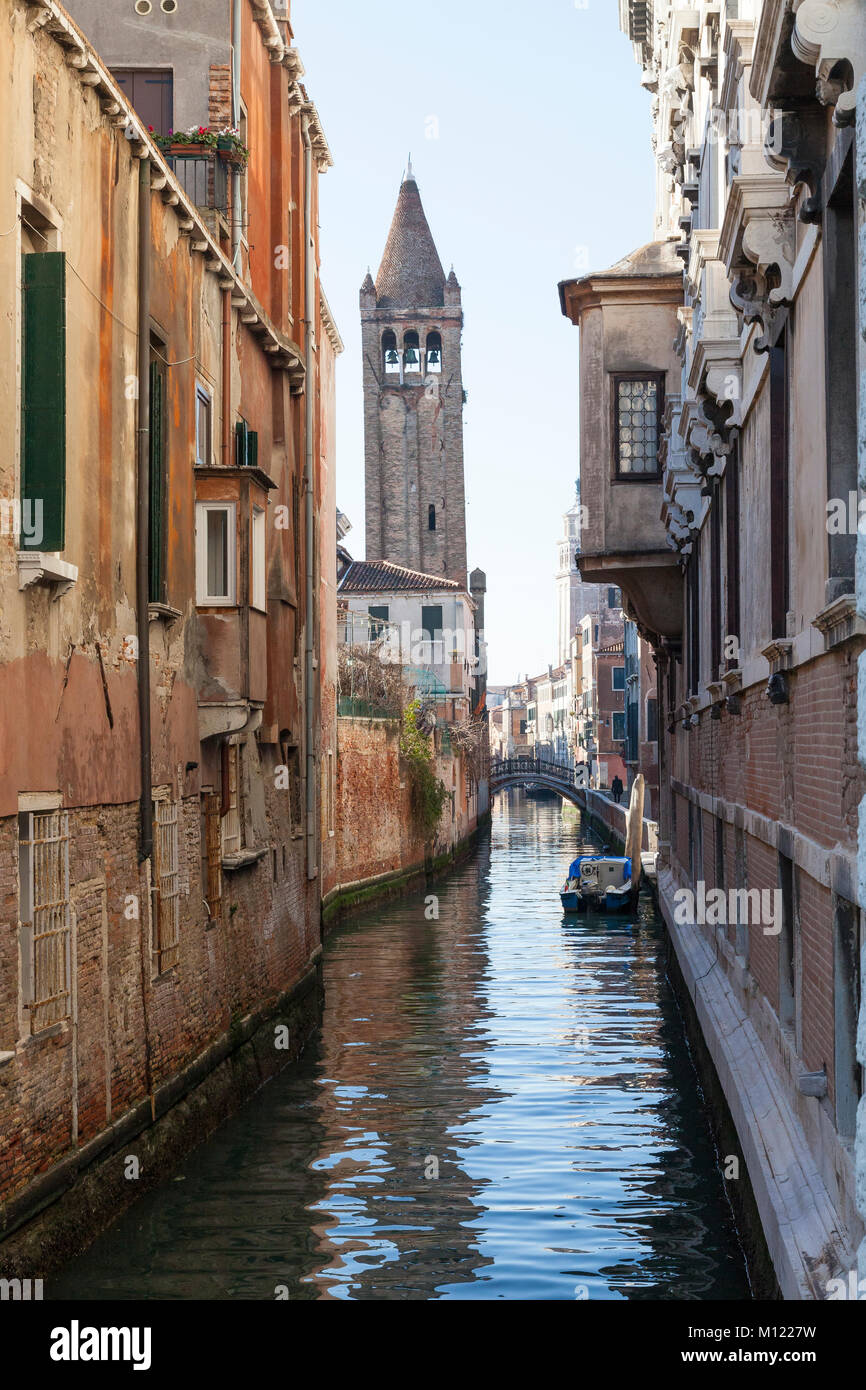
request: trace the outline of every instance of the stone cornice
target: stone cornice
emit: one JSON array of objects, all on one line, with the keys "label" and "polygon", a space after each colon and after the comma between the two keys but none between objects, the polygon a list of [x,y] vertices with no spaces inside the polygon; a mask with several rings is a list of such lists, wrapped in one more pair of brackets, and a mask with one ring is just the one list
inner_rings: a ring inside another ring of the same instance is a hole
[{"label": "stone cornice", "polygon": [[754,42],[750,79],[750,91],[762,107],[768,106],[774,71],[778,62],[782,44],[789,28],[792,0],[764,0]]}]

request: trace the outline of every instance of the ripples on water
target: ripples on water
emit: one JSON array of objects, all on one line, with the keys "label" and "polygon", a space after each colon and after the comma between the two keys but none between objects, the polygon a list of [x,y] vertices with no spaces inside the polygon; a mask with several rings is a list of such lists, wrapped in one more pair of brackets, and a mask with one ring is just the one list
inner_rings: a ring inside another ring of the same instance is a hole
[{"label": "ripples on water", "polygon": [[490,840],[470,862],[438,886],[439,921],[426,921],[422,896],[387,904],[337,929],[325,943],[325,1016],[317,1043],[189,1158],[174,1179],[144,1197],[45,1290],[50,1296],[70,1298],[269,1299],[284,1285],[290,1298],[733,1299],[750,1297],[745,1268],[681,1026],[664,974],[661,930],[648,900],[633,919],[563,919],[557,891],[580,838],[577,819],[563,819],[558,802],[534,802],[516,793],[496,804]]}]

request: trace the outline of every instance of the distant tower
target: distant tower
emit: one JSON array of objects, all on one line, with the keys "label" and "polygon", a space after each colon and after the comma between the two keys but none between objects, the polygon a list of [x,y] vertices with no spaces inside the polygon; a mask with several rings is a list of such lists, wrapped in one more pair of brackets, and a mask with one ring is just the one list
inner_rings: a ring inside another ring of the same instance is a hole
[{"label": "distant tower", "polygon": [[563,518],[563,534],[557,546],[556,601],[557,628],[556,637],[557,663],[561,665],[568,661],[570,653],[570,641],[586,612],[598,612],[599,596],[598,586],[583,583],[577,564],[577,556],[580,551],[581,527],[580,478],[575,481],[575,499]]},{"label": "distant tower", "polygon": [[410,162],[400,190],[385,250],[375,283],[368,271],[360,293],[362,327],[365,441],[366,558],[387,560],[425,573],[443,576],[467,585],[463,443],[463,389],[461,363],[462,308],[460,287],[452,268],[447,280],[425,215]]}]

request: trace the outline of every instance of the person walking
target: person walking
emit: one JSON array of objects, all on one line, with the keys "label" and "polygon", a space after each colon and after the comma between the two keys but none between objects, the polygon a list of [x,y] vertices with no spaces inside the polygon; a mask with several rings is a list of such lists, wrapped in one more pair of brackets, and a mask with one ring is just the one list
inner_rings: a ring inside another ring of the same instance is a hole
[{"label": "person walking", "polygon": [[623,783],[619,776],[617,774],[613,780],[611,785],[611,789],[614,801],[618,805],[620,802],[624,788]]}]

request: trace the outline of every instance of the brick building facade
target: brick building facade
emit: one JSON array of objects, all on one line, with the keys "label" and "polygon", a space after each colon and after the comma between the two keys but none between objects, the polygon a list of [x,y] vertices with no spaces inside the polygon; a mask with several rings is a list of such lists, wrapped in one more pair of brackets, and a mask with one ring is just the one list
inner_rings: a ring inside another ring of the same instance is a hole
[{"label": "brick building facade", "polygon": [[[232,46],[227,7],[209,7],[194,62],[178,16],[129,17],[132,7],[73,2],[74,21],[52,0],[0,0],[0,110],[7,134],[0,162],[0,265],[14,309],[0,325],[0,397],[14,429],[0,469],[0,497],[14,500],[25,519],[0,534],[3,622],[0,642],[0,1108],[0,1233],[8,1235],[99,1160],[109,1187],[120,1159],[116,1148],[169,1111],[314,972],[320,941],[320,869],[328,848],[321,821],[335,781],[334,588],[336,506],[333,461],[333,366],[341,345],[318,280],[317,178],[330,161],[316,111],[304,90],[286,7],[244,2],[237,11],[240,42]],[[175,54],[173,101],[193,121],[224,120],[227,98],[243,108],[249,156],[224,170],[215,144],[174,155],[139,111],[135,73],[162,70]],[[84,35],[92,19],[111,48],[111,66]],[[316,1020],[314,1006],[295,1020],[294,1048]],[[189,161],[201,162],[204,178],[193,183]]]},{"label": "brick building facade", "polygon": [[581,329],[582,488],[595,498],[579,564],[585,579],[621,585],[626,611],[655,651],[658,685],[660,790],[659,895],[681,972],[729,1106],[780,1288],[786,1298],[825,1298],[853,1266],[864,1229],[855,1187],[855,1130],[866,1056],[857,1043],[863,955],[862,888],[857,869],[858,808],[865,788],[857,754],[857,668],[866,629],[854,598],[854,527],[833,525],[842,500],[856,487],[856,238],[854,88],[866,58],[866,16],[856,3],[817,7],[783,0],[740,0],[740,4],[669,4],[620,8],[653,102],[658,194],[655,241],[607,270],[560,286],[563,310]]}]

